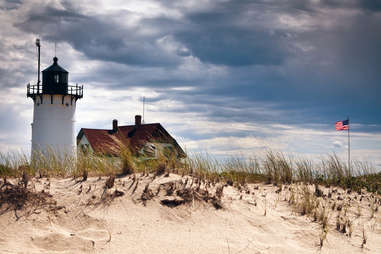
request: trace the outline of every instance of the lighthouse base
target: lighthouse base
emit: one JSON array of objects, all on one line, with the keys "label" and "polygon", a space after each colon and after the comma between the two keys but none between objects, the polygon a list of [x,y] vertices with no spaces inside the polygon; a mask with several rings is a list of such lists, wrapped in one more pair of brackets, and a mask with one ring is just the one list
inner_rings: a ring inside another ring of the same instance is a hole
[{"label": "lighthouse base", "polygon": [[69,95],[55,95],[43,94],[45,95],[37,96],[34,100],[34,111],[32,127],[32,161],[40,160],[49,161],[58,161],[62,162],[71,160],[75,161],[76,157],[76,144],[74,132],[76,101]]}]

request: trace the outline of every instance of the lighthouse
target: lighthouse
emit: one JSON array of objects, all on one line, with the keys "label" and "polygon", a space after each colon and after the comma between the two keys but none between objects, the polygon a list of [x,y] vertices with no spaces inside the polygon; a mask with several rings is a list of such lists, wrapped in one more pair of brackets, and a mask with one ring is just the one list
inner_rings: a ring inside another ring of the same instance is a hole
[{"label": "lighthouse", "polygon": [[32,160],[37,155],[43,155],[48,157],[54,154],[60,159],[71,158],[75,158],[76,154],[76,142],[74,133],[75,115],[77,100],[83,98],[83,86],[75,85],[68,85],[69,73],[58,64],[58,58],[54,56],[52,65],[42,71],[42,85],[40,81],[40,40],[36,39],[36,44],[38,51],[38,80],[36,85],[27,84],[27,97],[33,99],[33,107],[32,140]]}]

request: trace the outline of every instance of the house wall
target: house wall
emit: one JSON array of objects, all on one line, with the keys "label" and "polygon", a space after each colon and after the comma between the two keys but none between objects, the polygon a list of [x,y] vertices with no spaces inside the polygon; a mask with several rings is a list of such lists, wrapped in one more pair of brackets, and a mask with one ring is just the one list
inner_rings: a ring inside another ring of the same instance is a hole
[{"label": "house wall", "polygon": [[167,156],[170,152],[174,152],[177,156],[177,152],[175,148],[171,143],[151,142],[147,142],[144,147],[143,147],[139,150],[139,154],[145,157],[145,159],[157,159],[161,156]]},{"label": "house wall", "polygon": [[[89,152],[93,152],[93,147],[92,149],[91,145],[85,135],[83,135],[79,142],[77,148],[78,146],[78,149],[88,149]],[[83,151],[85,150],[81,150]]]}]

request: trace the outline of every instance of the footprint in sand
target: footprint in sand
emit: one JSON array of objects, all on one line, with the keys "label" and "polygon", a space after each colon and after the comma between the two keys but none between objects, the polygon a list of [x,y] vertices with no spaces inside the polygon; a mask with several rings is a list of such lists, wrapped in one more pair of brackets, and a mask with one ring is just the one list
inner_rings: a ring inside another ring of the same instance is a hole
[{"label": "footprint in sand", "polygon": [[32,243],[36,246],[40,248],[45,250],[58,252],[63,251],[67,252],[74,251],[71,253],[85,252],[94,249],[94,242],[74,235],[74,236],[67,235],[56,233],[52,233],[47,235],[33,238]]},{"label": "footprint in sand", "polygon": [[104,230],[91,229],[87,229],[76,233],[65,234],[61,233],[51,233],[44,236],[37,237],[33,238],[32,243],[36,246],[45,250],[54,251],[68,251],[72,250],[76,252],[85,252],[93,249],[96,243],[101,241],[104,242],[108,242],[110,239],[110,235],[108,231]]},{"label": "footprint in sand", "polygon": [[[41,235],[32,239],[32,243],[36,246],[42,249],[52,251],[59,251],[57,252],[65,251],[65,253],[70,253],[87,252],[94,249],[95,245],[100,242],[105,243],[111,241],[111,236],[109,232],[105,229],[93,224],[89,227],[85,228],[83,224],[80,228],[82,229],[77,228],[77,230],[70,228],[57,224],[51,223],[49,231],[46,235]],[[53,231],[55,233],[50,233]]]},{"label": "footprint in sand", "polygon": [[101,241],[106,241],[106,242],[110,240],[110,236],[111,237],[109,232],[105,230],[93,229],[90,228],[88,229],[77,232],[77,236],[82,237],[80,238],[91,240],[96,242]]}]

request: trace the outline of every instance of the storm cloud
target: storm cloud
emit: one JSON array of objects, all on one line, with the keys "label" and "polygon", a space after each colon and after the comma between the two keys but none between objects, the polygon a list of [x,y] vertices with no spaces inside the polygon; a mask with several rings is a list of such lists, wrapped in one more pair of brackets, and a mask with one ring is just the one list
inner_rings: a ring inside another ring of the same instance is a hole
[{"label": "storm cloud", "polygon": [[[82,83],[88,86],[78,120],[78,128],[85,124],[103,128],[109,122],[94,111],[132,119],[133,114],[140,112],[140,97],[145,96],[150,120],[165,122],[175,134],[193,147],[209,139],[221,143],[221,152],[229,149],[229,140],[236,139],[246,144],[251,139],[257,144],[253,149],[272,146],[298,153],[325,153],[328,147],[333,151],[341,151],[343,141],[338,133],[331,132],[334,122],[349,116],[358,134],[359,151],[371,147],[375,155],[381,147],[370,143],[365,134],[373,135],[377,141],[381,130],[380,100],[381,88],[381,47],[381,5],[376,1],[338,1],[334,0],[316,1],[303,1],[297,0],[275,1],[136,1],[103,3],[96,1],[41,1],[37,4],[20,1],[4,1],[0,4],[1,20],[4,28],[0,33],[3,39],[0,43],[2,65],[0,69],[0,88],[20,92],[28,82],[34,82],[36,74],[34,40],[38,35],[42,40],[42,64],[47,67],[51,62],[52,50],[57,42],[57,54],[63,67],[69,70],[71,82]],[[2,110],[0,119],[16,121]],[[120,110],[122,103],[125,107],[122,113],[109,113]],[[325,135],[329,136],[325,142],[318,141]],[[311,138],[296,133],[311,133]],[[302,149],[303,143],[310,148]],[[272,132],[267,129],[279,128]]]}]

